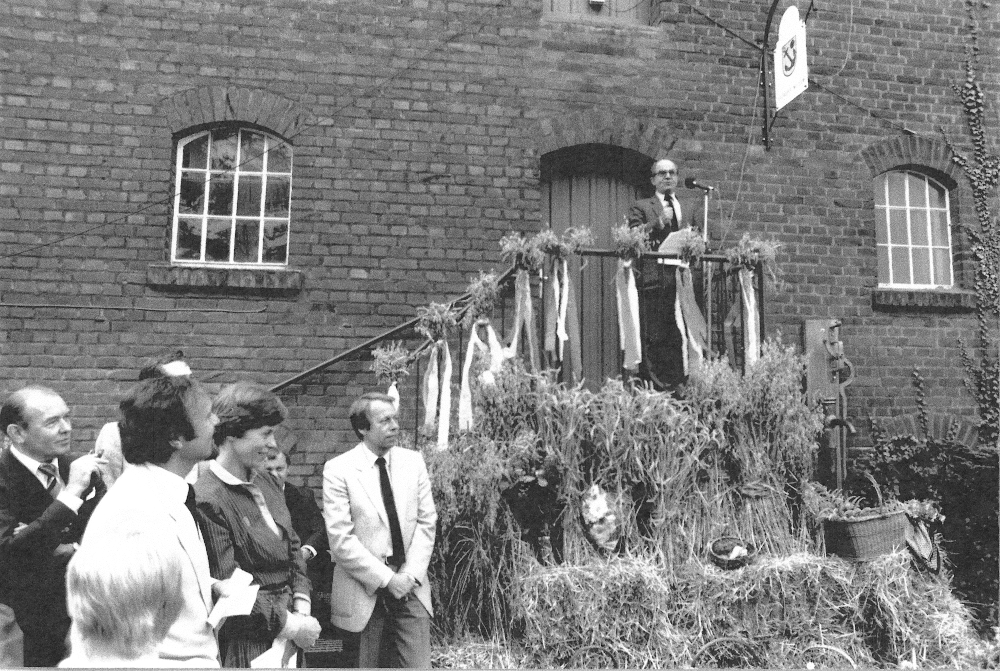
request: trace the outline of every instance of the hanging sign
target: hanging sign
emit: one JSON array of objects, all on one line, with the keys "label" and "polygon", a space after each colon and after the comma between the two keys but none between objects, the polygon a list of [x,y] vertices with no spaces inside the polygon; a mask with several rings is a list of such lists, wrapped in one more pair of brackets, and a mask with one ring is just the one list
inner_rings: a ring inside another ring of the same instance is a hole
[{"label": "hanging sign", "polygon": [[775,111],[779,110],[808,88],[808,72],[806,52],[806,24],[800,20],[797,8],[793,5],[787,8],[780,21],[774,57],[774,69]]}]

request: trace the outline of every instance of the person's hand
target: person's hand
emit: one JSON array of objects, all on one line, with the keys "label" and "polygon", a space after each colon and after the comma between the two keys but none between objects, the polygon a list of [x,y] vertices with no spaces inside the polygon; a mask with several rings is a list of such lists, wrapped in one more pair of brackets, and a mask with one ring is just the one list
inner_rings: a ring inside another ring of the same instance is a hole
[{"label": "person's hand", "polygon": [[386,587],[390,594],[397,599],[402,599],[410,594],[417,587],[417,581],[407,573],[403,572],[398,572],[393,575]]},{"label": "person's hand", "polygon": [[29,526],[25,523],[18,523],[13,532],[14,537],[15,536]]},{"label": "person's hand", "polygon": [[224,580],[218,580],[213,583],[211,588],[212,593],[216,600],[226,597],[231,596],[243,587],[241,586],[243,585],[235,586],[231,578]]},{"label": "person's hand", "polygon": [[280,634],[288,638],[301,648],[305,649],[313,646],[320,635],[321,627],[317,619],[310,616],[292,612],[288,612],[286,623]]},{"label": "person's hand", "polygon": [[106,459],[97,456],[93,454],[88,454],[80,457],[71,463],[65,491],[79,498],[82,498],[87,489],[91,486],[91,478],[94,473],[99,473],[101,468],[106,467],[108,463]]},{"label": "person's hand", "polygon": [[67,559],[73,556],[77,549],[77,545],[73,543],[64,543],[57,545],[53,552],[53,556],[57,558],[63,558]]}]

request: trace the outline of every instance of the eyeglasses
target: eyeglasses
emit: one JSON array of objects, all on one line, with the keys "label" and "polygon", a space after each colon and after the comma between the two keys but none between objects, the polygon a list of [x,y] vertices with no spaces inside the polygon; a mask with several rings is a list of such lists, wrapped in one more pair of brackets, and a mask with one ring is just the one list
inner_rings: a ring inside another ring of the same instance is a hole
[{"label": "eyeglasses", "polygon": [[677,175],[678,171],[675,169],[670,169],[666,170],[656,171],[653,176],[666,176]]}]

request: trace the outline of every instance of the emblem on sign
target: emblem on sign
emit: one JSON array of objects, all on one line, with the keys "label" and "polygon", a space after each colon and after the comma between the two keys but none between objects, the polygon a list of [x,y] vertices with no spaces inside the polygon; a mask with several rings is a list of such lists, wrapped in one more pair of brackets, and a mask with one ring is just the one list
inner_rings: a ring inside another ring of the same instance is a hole
[{"label": "emblem on sign", "polygon": [[782,48],[782,63],[783,73],[786,77],[794,71],[797,57],[796,38],[792,37]]}]

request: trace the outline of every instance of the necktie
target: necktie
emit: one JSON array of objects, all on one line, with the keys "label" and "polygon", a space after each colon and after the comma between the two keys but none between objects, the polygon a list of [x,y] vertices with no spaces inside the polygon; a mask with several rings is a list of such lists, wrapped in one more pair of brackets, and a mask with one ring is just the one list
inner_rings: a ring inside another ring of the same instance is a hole
[{"label": "necktie", "polygon": [[191,514],[193,518],[195,517],[196,505],[196,497],[194,489],[192,485],[188,484],[188,492],[184,504]]},{"label": "necktie", "polygon": [[387,469],[386,461],[382,456],[375,460],[380,472],[380,481],[381,491],[389,522],[393,551],[393,555],[389,558],[389,562],[397,566],[401,566],[405,559],[405,553],[400,525],[399,524],[398,515]]},{"label": "necktie", "polygon": [[681,229],[681,210],[679,202],[675,195],[671,195],[669,200],[674,216],[673,223],[673,227],[676,231]]},{"label": "necktie", "polygon": [[62,488],[58,475],[58,469],[54,464],[48,463],[43,463],[38,465],[38,471],[47,476],[48,480],[46,485],[46,489],[53,497],[57,497]]}]

